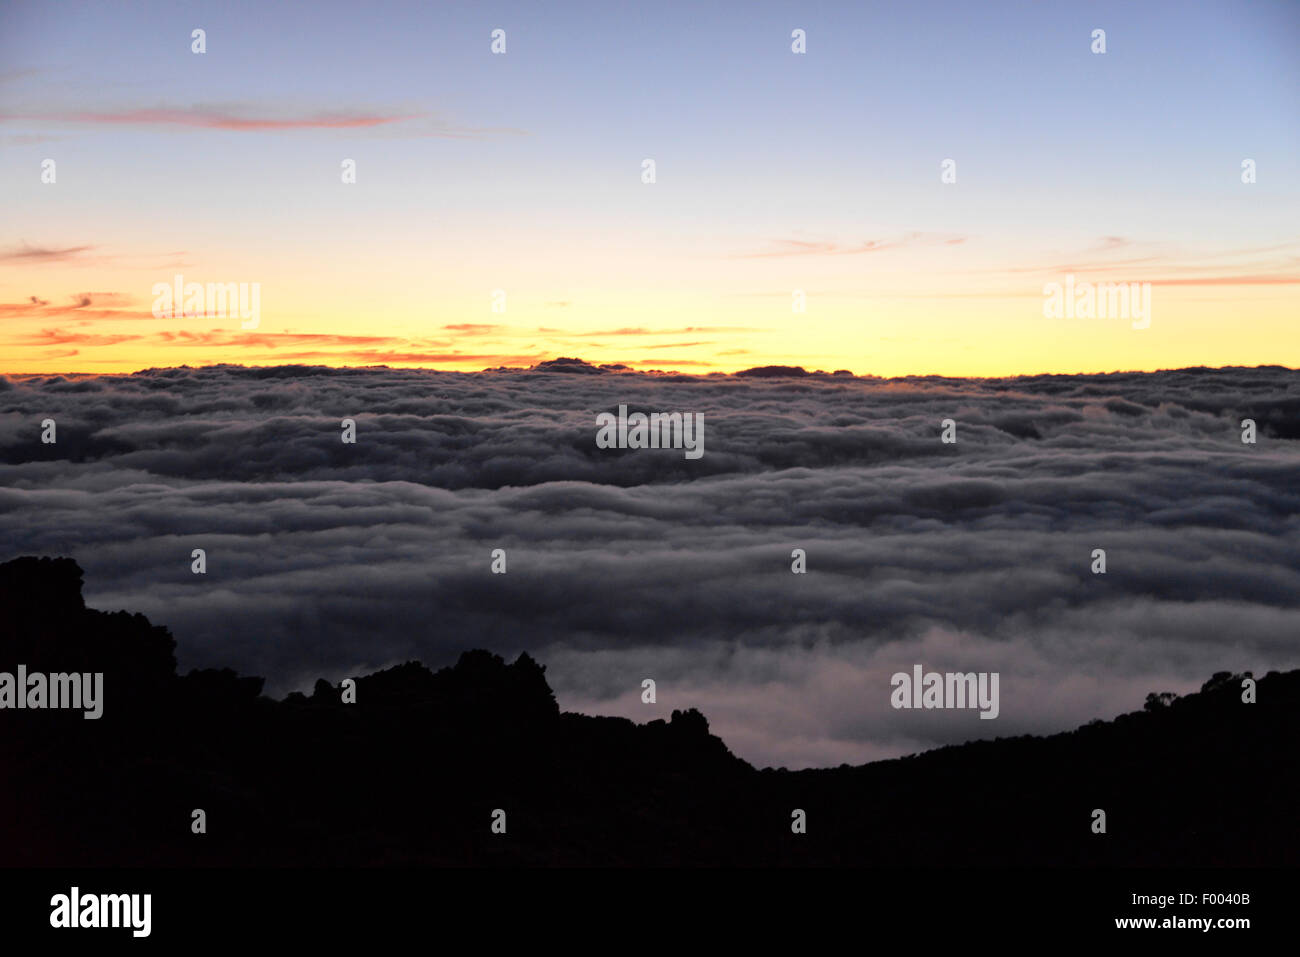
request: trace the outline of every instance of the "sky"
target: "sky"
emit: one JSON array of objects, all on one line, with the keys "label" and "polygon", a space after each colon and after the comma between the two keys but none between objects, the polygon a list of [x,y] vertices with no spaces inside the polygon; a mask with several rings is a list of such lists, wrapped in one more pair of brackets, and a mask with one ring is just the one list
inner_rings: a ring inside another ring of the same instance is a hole
[{"label": "sky", "polygon": [[[562,355],[647,369],[713,372],[776,364],[884,375],[993,376],[1300,362],[1300,6],[1293,2],[564,4],[3,3],[0,19],[0,372],[106,372],[209,363],[427,366],[458,371],[531,364]],[[1074,281],[1150,283],[1150,320],[1044,316],[1044,285]],[[257,285],[257,327],[234,315],[155,316],[156,285],[185,282]],[[806,54],[791,52],[794,29],[806,31]],[[192,52],[192,30],[205,30],[205,53]],[[505,53],[492,53],[493,30],[505,30]],[[1092,53],[1094,29],[1105,30],[1106,52]],[[1254,160],[1255,183],[1242,182],[1243,160]],[[343,183],[343,161],[355,161],[356,182]],[[955,182],[940,179],[946,159],[955,161]],[[655,182],[643,182],[643,160],[654,160]]]}]

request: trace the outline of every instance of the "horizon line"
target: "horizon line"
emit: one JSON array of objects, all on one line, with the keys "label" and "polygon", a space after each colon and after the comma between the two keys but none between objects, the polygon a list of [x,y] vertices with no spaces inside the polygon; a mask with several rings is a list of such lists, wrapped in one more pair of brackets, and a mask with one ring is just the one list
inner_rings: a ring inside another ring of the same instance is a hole
[{"label": "horizon line", "polygon": [[[1155,374],[1168,372],[1276,369],[1298,373],[1300,369],[1278,363],[1210,366],[1203,365],[1151,368],[1120,368],[1070,372],[1050,371],[1021,372],[1002,375],[958,375],[929,372],[916,372],[893,375],[883,375],[867,372],[859,373],[844,369],[830,371],[783,363],[769,363],[730,370],[690,371],[667,365],[661,368],[637,369],[624,362],[594,363],[575,357],[557,356],[530,366],[499,366],[470,370],[420,365],[399,365],[375,364],[363,365],[283,362],[277,363],[241,363],[219,362],[196,365],[186,364],[145,367],[128,372],[100,372],[83,370],[33,371],[0,371],[0,376],[29,378],[41,376],[124,377],[150,372],[186,369],[197,370],[220,368],[255,369],[302,369],[414,371],[471,375],[524,373],[553,371],[554,367],[567,365],[589,368],[601,374],[624,375],[652,375],[669,373],[680,376],[700,377],[721,376],[732,377],[755,372],[780,369],[790,370],[786,377],[812,377],[893,380],[916,378],[932,378],[980,381],[1044,377],[1073,377],[1134,374]],[[781,378],[781,373],[771,371],[765,378]]]}]

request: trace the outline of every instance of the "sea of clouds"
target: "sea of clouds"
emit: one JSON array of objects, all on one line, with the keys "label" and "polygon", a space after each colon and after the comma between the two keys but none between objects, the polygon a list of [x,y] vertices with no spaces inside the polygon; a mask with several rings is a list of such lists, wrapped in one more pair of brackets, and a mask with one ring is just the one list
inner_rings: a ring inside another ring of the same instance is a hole
[{"label": "sea of clouds", "polygon": [[[438,668],[469,647],[538,657],[565,709],[646,719],[697,706],[732,750],[755,764],[800,767],[858,763],[975,738],[1058,731],[1141,707],[1147,691],[1192,691],[1214,672],[1300,667],[1300,372],[1271,367],[979,380],[829,376],[690,376],[603,370],[564,360],[535,370],[456,373],[415,370],[215,367],[151,370],[125,376],[0,376],[0,561],[26,554],[73,556],[85,570],[88,605],[141,612],[176,635],[181,668],[229,666],[266,677],[275,695],[416,658]],[[920,663],[928,670],[1000,672],[1001,716],[990,722],[972,711],[901,711],[890,708],[890,676]],[[706,454],[596,448],[596,413],[629,410],[704,413]],[[791,549],[806,550],[808,574],[791,574]],[[1241,419],[1257,420],[1258,443],[1242,444]],[[1107,575],[1091,574],[1093,548],[1107,550]],[[508,573],[492,575],[490,552],[505,548]],[[192,549],[206,549],[207,575],[191,573]],[[356,419],[357,444],[340,441],[342,418]],[[957,444],[940,442],[942,419],[957,421]],[[57,421],[57,444],[41,444],[41,422]],[[641,703],[642,679],[656,679],[657,703]]]}]

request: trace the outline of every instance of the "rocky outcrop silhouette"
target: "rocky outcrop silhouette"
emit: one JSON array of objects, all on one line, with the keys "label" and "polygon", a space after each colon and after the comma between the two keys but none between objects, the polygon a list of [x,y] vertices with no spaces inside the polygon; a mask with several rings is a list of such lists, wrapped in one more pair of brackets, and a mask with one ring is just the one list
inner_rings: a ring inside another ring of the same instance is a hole
[{"label": "rocky outcrop silhouette", "polygon": [[[0,863],[7,866],[430,865],[825,865],[906,866],[1293,865],[1300,863],[1294,747],[1300,719],[1300,671],[1259,678],[1256,704],[1242,703],[1240,674],[1218,673],[1196,695],[1149,695],[1144,710],[1063,734],[980,741],[865,766],[806,771],[758,770],[731,754],[695,709],[646,723],[560,712],[541,665],[524,653],[511,663],[487,651],[471,651],[437,672],[414,661],[356,679],[355,703],[344,703],[342,689],[320,680],[312,692],[274,700],[262,695],[262,679],[219,668],[176,674],[175,641],[140,615],[87,609],[81,597],[82,570],[70,559],[23,558],[0,565],[0,671],[104,672],[104,715],[87,721],[80,712],[0,709]],[[791,833],[792,810],[806,811],[807,834]],[[1091,832],[1095,808],[1106,810],[1107,834]],[[192,833],[193,810],[205,811],[207,833]],[[495,809],[506,814],[506,834],[490,830]]]}]

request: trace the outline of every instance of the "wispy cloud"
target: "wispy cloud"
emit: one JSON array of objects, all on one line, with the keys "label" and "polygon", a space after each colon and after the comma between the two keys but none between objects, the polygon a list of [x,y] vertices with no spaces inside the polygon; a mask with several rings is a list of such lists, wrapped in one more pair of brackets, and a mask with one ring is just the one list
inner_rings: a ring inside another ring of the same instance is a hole
[{"label": "wispy cloud", "polygon": [[651,329],[643,327],[624,327],[611,330],[604,330],[585,332],[566,333],[557,329],[538,329],[538,331],[574,337],[648,336],[695,334],[711,334],[731,332],[749,333],[762,330],[750,327],[728,326],[691,326],[663,329]]},{"label": "wispy cloud", "polygon": [[501,333],[509,329],[507,325],[493,324],[460,323],[442,326],[442,329],[462,335],[488,335]]},{"label": "wispy cloud", "polygon": [[[1178,248],[1162,243],[1141,243],[1121,237],[1108,236],[1100,238],[1096,244],[1073,255],[1065,254],[1052,263],[1002,268],[991,272],[1054,275],[1071,272],[1078,274],[1105,271],[1111,273],[1139,270],[1169,274],[1190,274],[1196,278],[1185,282],[1164,281],[1160,284],[1210,285],[1221,284],[1252,284],[1244,280],[1248,277],[1274,277],[1287,275],[1300,261],[1300,257],[1277,255],[1300,250],[1300,242],[1287,242],[1265,246],[1215,250],[1211,253]],[[1140,247],[1150,250],[1144,254],[1119,258],[1106,258],[1106,253],[1121,249],[1136,249]],[[1214,274],[1232,270],[1225,278],[1233,281],[1226,283],[1214,282]]]},{"label": "wispy cloud", "polygon": [[44,113],[0,113],[0,121],[31,120],[75,124],[133,126],[175,126],[246,131],[307,129],[340,129],[372,127],[414,119],[412,115],[390,115],[360,112],[319,113],[307,116],[260,117],[229,110],[199,107],[186,108],[143,108],[109,111],[59,111]]},{"label": "wispy cloud", "polygon": [[55,345],[74,344],[81,347],[92,346],[110,346],[140,340],[144,336],[132,334],[91,334],[66,330],[61,328],[50,328],[31,335],[20,337],[12,341],[26,345]]},{"label": "wispy cloud", "polygon": [[24,244],[18,248],[0,251],[0,262],[18,262],[33,263],[62,262],[76,259],[96,247],[89,245],[62,247],[37,247]]},{"label": "wispy cloud", "polygon": [[140,107],[98,110],[55,109],[0,113],[0,122],[48,123],[87,126],[199,129],[251,132],[314,130],[359,130],[406,125],[406,135],[461,139],[474,139],[497,135],[517,135],[526,132],[512,128],[457,125],[438,115],[417,111],[338,110],[297,113],[286,110],[275,112],[240,106],[195,105],[183,107],[173,106]]},{"label": "wispy cloud", "polygon": [[868,240],[852,244],[847,244],[831,241],[811,241],[788,239],[781,239],[772,241],[771,248],[759,251],[736,254],[733,258],[769,258],[816,255],[850,255],[882,251],[899,245],[901,243],[878,240]]},{"label": "wispy cloud", "polygon": [[877,239],[852,242],[833,240],[776,239],[766,249],[736,254],[730,257],[739,259],[808,256],[839,256],[868,254],[917,245],[954,245],[964,243],[967,237],[919,232],[910,232],[896,239],[887,240]]},{"label": "wispy cloud", "polygon": [[410,341],[399,337],[300,333],[243,333],[224,330],[182,330],[159,332],[155,338],[167,344],[185,346],[254,346],[273,349],[307,345],[348,347],[386,345],[410,345]]},{"label": "wispy cloud", "polygon": [[150,313],[126,308],[132,301],[132,297],[122,293],[78,293],[65,302],[55,302],[31,294],[26,301],[10,303],[0,303],[0,318],[50,320],[65,319],[82,321],[112,319],[154,319]]},{"label": "wispy cloud", "polygon": [[522,355],[498,354],[472,354],[453,352],[425,352],[389,350],[355,350],[344,353],[323,351],[279,352],[263,355],[249,354],[248,359],[284,361],[329,360],[337,361],[343,358],[355,365],[372,365],[392,363],[458,363],[471,362],[498,366],[535,364],[546,357],[545,353]]},{"label": "wispy cloud", "polygon": [[1250,275],[1235,275],[1153,279],[1147,280],[1154,286],[1223,286],[1246,285],[1289,285],[1300,284],[1300,275],[1268,275],[1252,274]]}]

